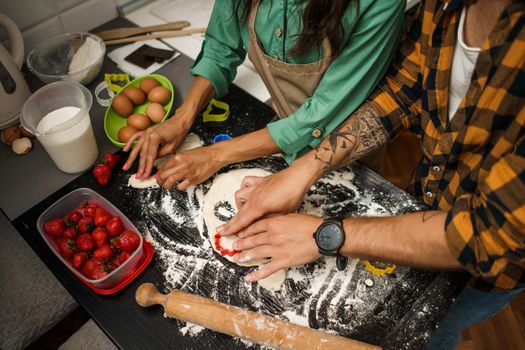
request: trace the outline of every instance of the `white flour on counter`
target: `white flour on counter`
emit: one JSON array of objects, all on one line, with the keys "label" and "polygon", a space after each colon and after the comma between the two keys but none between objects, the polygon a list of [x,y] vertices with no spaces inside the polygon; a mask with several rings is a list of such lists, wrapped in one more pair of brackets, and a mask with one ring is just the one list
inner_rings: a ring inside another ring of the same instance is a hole
[{"label": "white flour on counter", "polygon": [[[249,308],[302,326],[309,327],[323,319],[327,319],[326,328],[316,327],[339,335],[360,326],[361,320],[349,320],[343,323],[339,320],[341,309],[351,309],[365,318],[374,311],[374,307],[389,291],[392,285],[385,285],[379,277],[363,271],[362,262],[352,258],[344,272],[337,271],[334,258],[322,258],[316,264],[290,269],[282,290],[277,292],[261,292],[261,286],[245,283],[237,268],[225,263],[222,258],[212,250],[205,228],[202,209],[206,186],[192,186],[175,198],[171,192],[163,190],[159,195],[158,190],[148,190],[150,212],[144,216],[161,215],[158,220],[165,225],[169,221],[169,228],[164,227],[159,229],[157,224],[151,223],[145,231],[145,238],[154,245],[156,255],[163,268],[163,273],[166,281],[165,292],[175,289],[183,290],[197,294],[204,294],[218,301],[232,304],[237,302],[229,288],[234,288],[240,299],[245,299]],[[381,216],[390,215],[401,208],[386,209],[372,200],[372,195],[366,192],[362,193],[353,182],[353,173],[347,172],[333,174],[320,180],[311,190],[304,203],[301,211],[314,212],[319,215],[326,215],[327,211],[338,212],[340,207],[357,203],[363,208],[358,214],[362,216]],[[171,237],[169,231],[182,230],[197,230],[201,243],[196,245],[194,239],[175,239]],[[327,186],[335,187],[349,198],[342,201],[337,201],[324,194]],[[178,330],[182,334],[188,336],[198,336],[205,328],[188,324]],[[283,304],[276,313],[265,309],[266,299]],[[290,302],[298,292],[302,296],[298,300]],[[406,269],[397,269],[397,272],[401,277]],[[203,279],[210,270],[212,279]],[[227,280],[222,285],[221,276],[226,276]],[[355,274],[357,267],[361,267],[359,274]],[[373,287],[366,286],[372,281]],[[185,199],[181,207],[181,197]],[[252,343],[242,341],[247,345]]]},{"label": "white flour on counter", "polygon": [[182,335],[185,335],[194,336],[198,334],[205,329],[204,327],[197,325],[194,324],[189,322],[185,322],[186,325],[180,328],[179,331]]},{"label": "white flour on counter", "polygon": [[[413,298],[421,295],[426,289],[426,280],[420,285],[420,273],[415,273],[409,268],[398,266],[392,275],[382,277],[373,275],[360,260],[351,259],[343,272],[336,269],[335,258],[323,257],[311,264],[289,269],[287,277],[279,291],[267,291],[257,283],[246,283],[243,277],[256,267],[241,267],[230,262],[212,249],[203,217],[204,198],[214,179],[210,180],[181,192],[176,190],[167,191],[161,188],[152,188],[141,190],[124,187],[142,222],[135,222],[145,237],[155,248],[155,263],[164,277],[164,284],[158,287],[165,293],[177,289],[214,300],[218,302],[267,315],[299,325],[343,336],[374,343],[381,342],[381,333],[395,332],[388,336],[395,338],[398,326],[404,327],[404,316],[414,302]],[[407,194],[383,187],[381,180],[364,172],[348,168],[333,173],[317,182],[309,191],[299,211],[312,212],[320,216],[387,216],[415,210],[420,205]],[[180,334],[195,339],[187,341],[201,344],[203,349],[213,349],[218,336],[214,332],[177,321],[177,328]],[[273,171],[279,168],[278,161],[271,158],[247,165]],[[261,349],[260,346],[237,338],[229,339],[233,348]],[[426,317],[416,314],[416,319]]]}]

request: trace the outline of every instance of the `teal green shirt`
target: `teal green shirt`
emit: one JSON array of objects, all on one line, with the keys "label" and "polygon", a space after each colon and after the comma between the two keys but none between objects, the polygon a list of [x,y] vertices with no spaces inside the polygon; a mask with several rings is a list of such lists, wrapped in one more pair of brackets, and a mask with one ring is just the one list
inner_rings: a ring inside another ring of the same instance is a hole
[{"label": "teal green shirt", "polygon": [[[385,73],[396,49],[402,32],[406,0],[359,0],[359,17],[355,3],[350,5],[343,17],[344,38],[342,48],[325,73],[313,95],[291,115],[278,121],[268,124],[269,133],[289,163],[319,144],[321,140],[352,114],[364,101]],[[236,74],[236,69],[246,58],[249,33],[247,24],[241,24],[242,6],[237,15],[233,15],[232,0],[220,0],[215,3],[200,53],[191,70],[192,74],[202,76],[209,80],[215,88],[218,97],[225,95]],[[314,48],[308,53],[299,57],[286,54],[294,45],[301,28],[302,14],[305,5],[297,0],[262,0],[256,17],[255,28],[258,38],[266,54],[289,63],[299,64],[310,63],[323,58],[322,48]],[[322,130],[322,137],[314,137],[311,132],[316,129]],[[282,35],[276,35],[278,27]]]}]

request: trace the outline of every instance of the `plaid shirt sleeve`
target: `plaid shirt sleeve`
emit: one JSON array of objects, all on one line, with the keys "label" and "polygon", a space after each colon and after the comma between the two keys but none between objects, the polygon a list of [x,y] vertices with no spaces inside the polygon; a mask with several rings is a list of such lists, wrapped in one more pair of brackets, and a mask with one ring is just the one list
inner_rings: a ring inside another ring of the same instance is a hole
[{"label": "plaid shirt sleeve", "polygon": [[402,40],[397,54],[389,70],[376,89],[369,98],[368,101],[379,111],[378,116],[389,135],[392,141],[403,129],[410,129],[415,132],[418,132],[420,123],[419,118],[421,111],[421,71],[424,64],[424,59],[421,55],[420,43],[422,31],[422,25],[420,13],[422,7],[421,6],[412,19],[407,21],[408,28]]},{"label": "plaid shirt sleeve", "polygon": [[432,208],[447,211],[445,234],[451,252],[464,267],[476,277],[471,282],[471,286],[486,291],[511,289],[525,285],[525,88],[525,3],[517,0],[508,5],[481,49],[472,78],[472,83],[456,115],[450,121],[447,109],[448,85],[443,83],[449,78],[461,7],[466,4],[471,4],[474,0],[456,1],[424,0],[400,48],[400,54],[369,102],[376,108],[383,125],[392,139],[401,131],[408,128],[422,136],[422,146],[425,153],[411,189],[415,195]]},{"label": "plaid shirt sleeve", "polygon": [[[473,274],[490,279],[496,278],[499,286],[514,287],[515,281],[509,275],[509,263],[525,266],[525,135],[520,138],[512,152],[504,156],[495,163],[487,175],[480,183],[476,194],[466,194],[457,199],[448,214],[446,222],[446,235],[449,247],[458,260]],[[525,121],[525,109],[517,116],[517,120]],[[521,269],[516,268],[516,278],[522,274]],[[497,275],[507,267],[506,274]],[[501,281],[502,277],[509,281]]]}]

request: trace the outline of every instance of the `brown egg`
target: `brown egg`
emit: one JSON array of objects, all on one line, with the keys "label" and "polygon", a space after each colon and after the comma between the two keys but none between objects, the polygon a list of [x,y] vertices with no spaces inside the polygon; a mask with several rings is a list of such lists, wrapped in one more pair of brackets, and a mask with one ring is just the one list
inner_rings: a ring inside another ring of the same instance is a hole
[{"label": "brown egg", "polygon": [[146,114],[154,123],[158,123],[163,119],[165,115],[165,111],[162,105],[158,103],[149,103],[146,109]]},{"label": "brown egg", "polygon": [[156,79],[148,77],[149,78],[144,78],[140,83],[140,89],[146,94],[147,94],[154,88],[161,85]]},{"label": "brown egg", "polygon": [[144,103],[146,99],[146,96],[143,91],[138,88],[130,86],[122,91],[122,94],[128,97],[134,104],[135,105],[140,105]]},{"label": "brown egg", "polygon": [[159,104],[164,105],[170,100],[171,96],[170,91],[164,87],[163,86],[159,86],[154,88],[148,93],[148,98],[149,102],[161,103]]},{"label": "brown egg", "polygon": [[126,143],[133,135],[139,131],[139,130],[131,126],[125,126],[121,128],[118,133],[118,138],[120,141],[121,142]]},{"label": "brown egg", "polygon": [[148,128],[151,124],[151,120],[146,116],[143,114],[138,113],[134,113],[128,117],[127,124],[127,125],[135,128],[139,130],[143,130]]},{"label": "brown egg", "polygon": [[127,96],[121,95],[119,95],[114,97],[111,105],[115,112],[120,115],[124,117],[128,117],[133,111],[133,107],[134,107],[132,102]]}]

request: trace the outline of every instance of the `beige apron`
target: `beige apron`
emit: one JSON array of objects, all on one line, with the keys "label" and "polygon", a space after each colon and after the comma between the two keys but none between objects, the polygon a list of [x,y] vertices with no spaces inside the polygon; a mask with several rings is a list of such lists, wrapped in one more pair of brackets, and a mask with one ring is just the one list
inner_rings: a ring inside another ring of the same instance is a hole
[{"label": "beige apron", "polygon": [[[316,62],[305,64],[290,64],[279,60],[269,56],[264,52],[260,44],[255,31],[255,21],[259,6],[259,0],[254,0],[249,17],[248,28],[249,32],[248,55],[254,66],[261,77],[271,96],[273,107],[279,117],[283,118],[287,117],[298,109],[309,98],[313,95],[319,84],[325,72],[333,61],[331,46],[327,37],[323,41],[323,51],[324,57]],[[382,162],[385,149],[381,149],[359,160],[364,164],[376,172],[380,169]],[[322,136],[322,131],[319,129],[312,129],[312,136],[318,138]],[[284,35],[284,33],[278,28],[276,35]]]},{"label": "beige apron", "polygon": [[[312,96],[327,69],[332,61],[331,53],[332,51],[328,39],[323,39],[323,46],[324,58],[318,61],[307,64],[290,64],[279,60],[269,56],[264,52],[257,38],[255,31],[255,20],[259,5],[259,1],[255,0],[251,9],[249,19],[249,32],[248,55],[266,86],[271,96],[274,108],[280,118],[285,118],[297,110],[308,98]],[[279,28],[275,35],[285,35]]]}]

